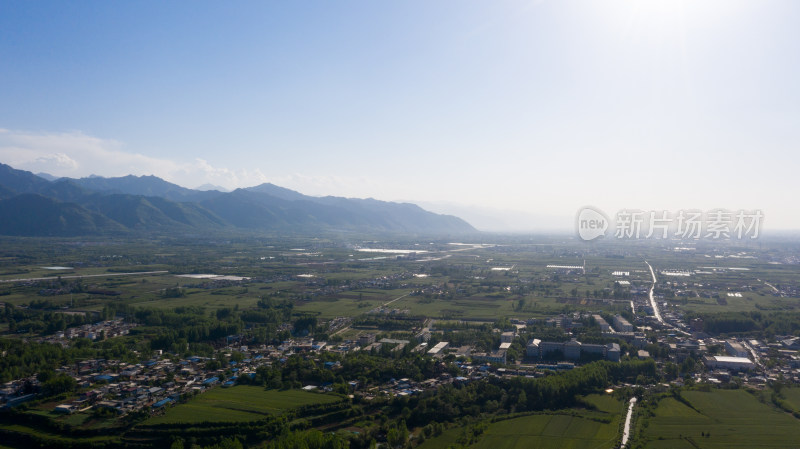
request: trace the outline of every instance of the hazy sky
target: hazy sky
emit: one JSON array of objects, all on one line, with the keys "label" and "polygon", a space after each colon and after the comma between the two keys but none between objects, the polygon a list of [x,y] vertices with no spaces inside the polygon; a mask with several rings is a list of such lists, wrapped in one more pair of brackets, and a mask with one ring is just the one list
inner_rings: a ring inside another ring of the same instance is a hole
[{"label": "hazy sky", "polygon": [[441,1],[126,2],[1,2],[0,10],[0,160],[17,168],[63,176],[153,174],[191,188],[208,182],[233,189],[268,181],[306,193],[417,201],[439,211],[472,210],[489,217],[497,210],[516,210],[514,228],[537,228],[537,217],[570,226],[579,207],[659,209],[763,209],[766,228],[800,228],[800,210],[797,206],[800,130],[800,4],[796,1]]}]

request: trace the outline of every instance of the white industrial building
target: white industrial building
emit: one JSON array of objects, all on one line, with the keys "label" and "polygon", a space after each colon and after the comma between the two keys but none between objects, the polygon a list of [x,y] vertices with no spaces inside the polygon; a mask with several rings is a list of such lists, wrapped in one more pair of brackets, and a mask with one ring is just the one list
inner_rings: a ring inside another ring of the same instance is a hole
[{"label": "white industrial building", "polygon": [[744,371],[754,369],[754,363],[746,357],[720,356],[704,356],[704,362],[709,368],[716,369],[723,369],[739,371]]},{"label": "white industrial building", "polygon": [[434,347],[429,350],[427,354],[430,355],[434,356],[441,355],[445,349],[449,346],[449,342],[438,342]]}]

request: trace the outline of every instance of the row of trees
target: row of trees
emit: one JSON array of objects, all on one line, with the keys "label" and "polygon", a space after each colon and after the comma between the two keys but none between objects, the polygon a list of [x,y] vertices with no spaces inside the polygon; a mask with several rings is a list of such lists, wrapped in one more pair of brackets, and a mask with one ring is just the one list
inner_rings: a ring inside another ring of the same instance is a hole
[{"label": "row of trees", "polygon": [[590,393],[622,381],[634,382],[638,379],[653,379],[656,374],[656,367],[653,360],[615,363],[609,362],[594,362],[583,367],[538,379],[520,377],[506,378],[490,378],[486,380],[471,383],[462,387],[447,385],[440,387],[436,394],[428,394],[408,399],[406,403],[400,402],[395,407],[408,407],[411,411],[407,421],[411,426],[423,426],[432,421],[452,421],[464,416],[478,416],[484,413],[492,413],[500,411],[513,412],[559,409],[576,405],[578,396]]},{"label": "row of trees", "polygon": [[800,335],[800,313],[784,311],[769,313],[758,311],[750,312],[733,312],[709,314],[693,314],[686,317],[690,319],[699,318],[703,319],[703,330],[711,334],[749,333],[766,337],[789,334]]},{"label": "row of trees", "polygon": [[30,376],[37,373],[51,371],[61,366],[74,364],[76,361],[94,358],[116,359],[130,362],[138,361],[138,357],[122,338],[93,344],[89,339],[75,339],[71,347],[66,348],[56,344],[31,342],[23,343],[17,340],[0,339],[0,350],[4,355],[0,360],[0,382],[5,382]]},{"label": "row of trees", "polygon": [[40,301],[33,301],[31,307],[25,308],[16,307],[10,303],[6,303],[0,315],[0,322],[4,322],[8,323],[9,332],[13,333],[19,331],[45,335],[54,333],[58,331],[62,331],[68,328],[82,325],[93,321],[97,319],[83,314],[66,314],[49,309],[56,308],[46,300]]}]

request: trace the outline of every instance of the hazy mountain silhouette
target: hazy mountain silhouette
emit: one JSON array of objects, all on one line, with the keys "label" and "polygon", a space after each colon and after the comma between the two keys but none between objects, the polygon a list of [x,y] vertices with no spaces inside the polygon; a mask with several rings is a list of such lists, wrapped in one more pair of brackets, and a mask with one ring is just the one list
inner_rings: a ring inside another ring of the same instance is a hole
[{"label": "hazy mountain silhouette", "polygon": [[268,183],[227,193],[216,190],[203,191],[185,188],[153,176],[128,176],[113,178],[94,176],[80,179],[62,178],[51,181],[32,173],[0,164],[0,211],[5,219],[0,225],[0,233],[8,235],[75,235],[98,234],[132,231],[191,231],[232,228],[260,231],[315,232],[330,230],[365,232],[375,231],[444,234],[475,232],[474,227],[457,217],[429,212],[413,204],[335,197],[314,197]]}]

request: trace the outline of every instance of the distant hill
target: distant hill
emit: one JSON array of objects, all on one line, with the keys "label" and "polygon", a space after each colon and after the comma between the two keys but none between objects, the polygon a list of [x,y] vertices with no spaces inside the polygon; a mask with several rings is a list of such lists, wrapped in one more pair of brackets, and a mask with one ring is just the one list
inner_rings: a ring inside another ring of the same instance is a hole
[{"label": "distant hill", "polygon": [[17,170],[5,164],[0,164],[0,185],[12,191],[19,192],[31,192],[49,184],[51,182],[27,171]]},{"label": "distant hill", "polygon": [[53,199],[34,194],[22,194],[9,199],[0,200],[0,216],[5,217],[0,222],[0,233],[6,235],[29,236],[74,236],[119,233],[125,230],[122,226],[110,219],[100,214],[90,212],[80,206],[70,203],[63,203]]},{"label": "distant hill", "polygon": [[108,178],[97,176],[71,180],[76,184],[88,190],[106,193],[120,193],[124,194],[160,197],[174,201],[189,202],[199,201],[214,196],[220,192],[208,192],[189,189],[166,181],[155,176],[137,176],[129,175],[124,177]]},{"label": "distant hill", "polygon": [[85,200],[83,204],[88,210],[102,214],[127,228],[139,230],[158,229],[179,229],[184,227],[195,228],[217,228],[224,227],[227,223],[209,211],[193,203],[182,203],[170,201],[163,198],[116,194],[110,195],[97,195]]},{"label": "distant hill", "polygon": [[40,177],[51,182],[59,179],[61,178],[48,174],[49,173],[39,172],[41,173],[36,173],[36,176]]},{"label": "distant hill", "polygon": [[260,185],[243,189],[248,191],[266,194],[278,198],[291,201],[300,200],[311,198],[298,192],[269,183],[265,183]]},{"label": "distant hill", "polygon": [[10,198],[16,195],[16,192],[8,188],[1,185],[0,186],[0,200]]},{"label": "distant hill", "polygon": [[194,190],[203,191],[211,191],[215,190],[221,192],[227,192],[231,191],[227,189],[226,188],[208,183],[202,185],[195,188]]},{"label": "distant hill", "polygon": [[427,233],[432,235],[476,232],[473,227],[457,217],[432,213],[413,204],[335,197],[313,197],[269,183],[231,192],[193,190],[176,185],[154,176],[129,176],[114,178],[95,176],[80,179],[62,178],[50,181],[31,173],[0,164],[0,201],[4,217],[13,217],[0,225],[0,235],[74,235],[140,231],[196,231],[231,228],[259,231],[310,232],[330,231]]}]

